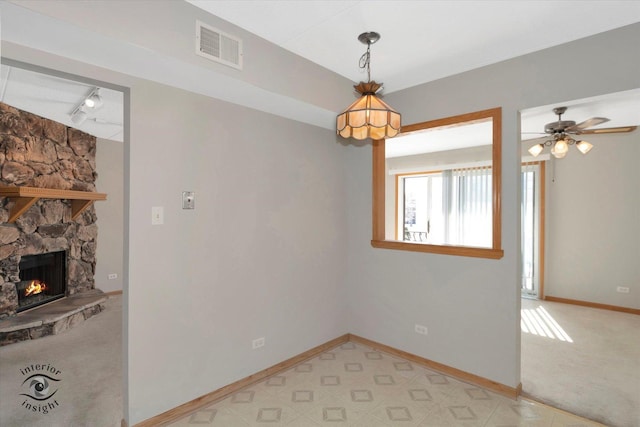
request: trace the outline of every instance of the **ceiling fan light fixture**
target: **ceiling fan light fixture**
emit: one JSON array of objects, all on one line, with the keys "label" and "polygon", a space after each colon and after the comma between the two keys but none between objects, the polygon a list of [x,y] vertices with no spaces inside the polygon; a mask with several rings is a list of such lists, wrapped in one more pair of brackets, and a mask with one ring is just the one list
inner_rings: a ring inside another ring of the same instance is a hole
[{"label": "ceiling fan light fixture", "polygon": [[551,153],[555,158],[560,159],[564,158],[565,157],[567,153],[565,152],[559,152],[555,150],[555,147],[552,147],[551,152]]},{"label": "ceiling fan light fixture", "polygon": [[561,139],[554,143],[551,149],[551,154],[556,158],[560,159],[565,157],[568,152],[568,146],[567,142]]},{"label": "ceiling fan light fixture", "polygon": [[540,143],[535,145],[530,148],[529,148],[528,152],[534,157],[537,157],[544,149],[544,144]]},{"label": "ceiling fan light fixture", "polygon": [[559,158],[565,157],[569,150],[569,146],[575,144],[577,149],[585,156],[593,147],[592,144],[586,141],[577,141],[571,137],[574,135],[604,133],[631,132],[637,127],[635,126],[601,129],[588,129],[591,127],[610,121],[610,119],[602,117],[593,117],[577,124],[573,121],[569,120],[562,120],[562,116],[566,111],[568,107],[556,107],[552,111],[559,116],[557,121],[546,124],[544,130],[548,134],[553,138],[542,143],[534,145],[527,151],[535,157],[541,153],[545,146],[551,146],[551,153],[554,157]]},{"label": "ceiling fan light fixture", "polygon": [[360,68],[367,68],[368,82],[361,82],[353,88],[362,96],[336,117],[336,128],[337,134],[344,138],[353,138],[358,140],[390,138],[398,134],[401,126],[401,115],[378,97],[376,93],[383,85],[370,80],[370,45],[380,40],[380,34],[373,32],[367,32],[359,35],[358,40],[367,45],[367,50],[360,59]]},{"label": "ceiling fan light fixture", "polygon": [[558,140],[557,140],[553,147],[552,151],[556,151],[554,152],[560,154],[565,154],[568,152],[569,148],[569,143],[570,142],[563,138]]},{"label": "ceiling fan light fixture", "polygon": [[593,147],[593,145],[586,141],[578,141],[576,144],[576,148],[584,155],[588,153]]}]

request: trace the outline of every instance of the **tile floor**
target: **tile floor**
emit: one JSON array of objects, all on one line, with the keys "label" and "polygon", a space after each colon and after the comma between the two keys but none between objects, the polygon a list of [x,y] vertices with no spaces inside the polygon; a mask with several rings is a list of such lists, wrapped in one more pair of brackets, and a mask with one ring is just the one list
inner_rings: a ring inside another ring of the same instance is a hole
[{"label": "tile floor", "polygon": [[353,342],[348,342],[284,372],[238,392],[225,399],[174,422],[169,426],[192,426],[197,425],[231,427],[257,426],[278,426],[301,427],[332,426],[383,427],[390,426],[437,426],[441,427],[464,426],[483,426],[506,427],[517,426],[556,427],[601,426],[601,425],[540,404],[524,400],[514,401],[491,392],[440,374],[404,360]]}]

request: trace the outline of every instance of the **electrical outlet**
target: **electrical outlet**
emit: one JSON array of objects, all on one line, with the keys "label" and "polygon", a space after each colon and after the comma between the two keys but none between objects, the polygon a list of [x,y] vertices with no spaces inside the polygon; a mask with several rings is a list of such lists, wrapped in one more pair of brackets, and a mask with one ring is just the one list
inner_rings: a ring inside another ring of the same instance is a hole
[{"label": "electrical outlet", "polygon": [[628,287],[624,287],[618,286],[617,288],[617,292],[622,293],[629,293],[630,291]]},{"label": "electrical outlet", "polygon": [[118,277],[116,273],[110,273],[112,274],[108,274],[108,279],[110,280],[114,280],[118,278],[116,277]]},{"label": "electrical outlet", "polygon": [[252,349],[255,349],[253,350],[263,347],[265,344],[265,337],[259,337],[261,338],[254,339],[252,342]]},{"label": "electrical outlet", "polygon": [[428,328],[425,326],[417,324],[415,324],[415,332],[419,334],[426,335],[428,334]]}]

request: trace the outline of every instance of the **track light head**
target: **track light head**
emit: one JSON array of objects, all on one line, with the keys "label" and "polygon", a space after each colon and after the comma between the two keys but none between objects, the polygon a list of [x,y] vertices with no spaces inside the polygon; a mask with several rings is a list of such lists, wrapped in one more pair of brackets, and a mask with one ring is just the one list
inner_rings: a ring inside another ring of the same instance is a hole
[{"label": "track light head", "polygon": [[88,108],[95,110],[103,106],[103,102],[102,98],[99,93],[99,88],[95,88],[88,97],[87,96],[83,102],[83,105]]},{"label": "track light head", "polygon": [[86,121],[89,113],[95,111],[103,106],[103,100],[99,93],[100,88],[94,87],[91,91],[74,109],[70,114],[71,120],[75,125],[80,125]]},{"label": "track light head", "polygon": [[86,112],[79,108],[78,109],[77,107],[71,115],[71,120],[74,124],[79,125],[83,123],[87,118],[88,116]]}]

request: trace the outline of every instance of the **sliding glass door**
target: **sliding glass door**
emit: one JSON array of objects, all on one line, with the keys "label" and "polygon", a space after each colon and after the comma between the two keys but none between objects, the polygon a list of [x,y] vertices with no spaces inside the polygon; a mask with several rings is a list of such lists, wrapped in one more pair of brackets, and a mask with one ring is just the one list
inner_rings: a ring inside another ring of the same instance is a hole
[{"label": "sliding glass door", "polygon": [[544,202],[544,163],[540,162],[522,164],[521,181],[521,228],[522,232],[521,241],[521,254],[522,268],[521,289],[523,297],[538,298],[542,296],[543,278],[542,280],[543,267]]},{"label": "sliding glass door", "polygon": [[398,211],[396,225],[398,240],[437,245],[454,245],[476,247],[491,247],[492,239],[492,199],[491,195],[492,183],[492,175],[490,166],[459,168],[439,171],[397,176]]}]

